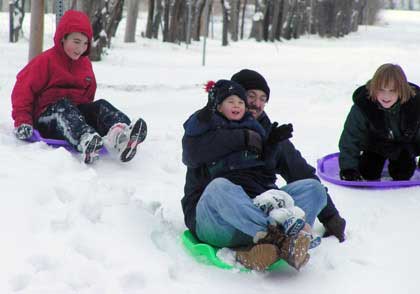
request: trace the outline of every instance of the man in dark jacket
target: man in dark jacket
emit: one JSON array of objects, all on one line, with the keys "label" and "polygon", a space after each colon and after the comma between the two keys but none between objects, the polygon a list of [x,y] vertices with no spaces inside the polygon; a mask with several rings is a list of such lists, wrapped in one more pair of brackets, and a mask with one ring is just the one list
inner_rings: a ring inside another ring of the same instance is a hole
[{"label": "man in dark jacket", "polygon": [[[243,69],[232,76],[230,79],[240,84],[247,90],[247,100],[249,110],[265,129],[268,135],[272,132],[280,134],[284,133],[284,126],[279,126],[276,122],[272,124],[264,110],[270,96],[270,89],[265,79],[262,75],[255,71],[247,69]],[[315,173],[315,169],[310,165],[306,161],[290,141],[286,139],[276,145],[276,149],[270,152],[270,157],[265,159],[267,165],[271,168],[275,169],[276,173],[281,175],[288,184],[297,180],[312,178],[313,179],[319,180]],[[340,215],[330,196],[327,193],[327,206],[319,213],[318,218],[324,226],[326,230],[324,237],[332,235],[338,238],[341,243],[345,240],[345,228],[346,222]]]},{"label": "man in dark jacket", "polygon": [[[183,150],[183,162],[187,167],[185,193],[182,202],[186,225],[201,241],[220,247],[231,247],[237,250],[237,259],[245,266],[253,269],[262,270],[280,258],[284,259],[297,270],[305,265],[309,259],[308,249],[318,246],[320,239],[311,236],[311,229],[317,216],[326,204],[327,194],[325,189],[317,180],[308,178],[294,181],[280,188],[276,186],[276,170],[268,165],[265,154],[272,154],[271,147],[291,136],[291,125],[285,125],[279,128],[280,131],[273,131],[267,137],[264,129],[251,113],[247,113],[239,120],[229,120],[223,111],[232,104],[232,113],[239,112],[239,106],[231,101],[242,99],[247,104],[246,92],[242,86],[233,81],[221,80],[211,88],[208,105],[195,113],[184,123]],[[284,223],[274,215],[286,206],[278,196],[269,196],[272,207],[265,210],[268,198],[264,196],[264,204],[260,207],[254,199],[269,191],[277,195],[280,190],[299,208],[305,218],[296,226],[296,230],[286,230],[290,223]],[[247,249],[237,249],[243,246]]]}]

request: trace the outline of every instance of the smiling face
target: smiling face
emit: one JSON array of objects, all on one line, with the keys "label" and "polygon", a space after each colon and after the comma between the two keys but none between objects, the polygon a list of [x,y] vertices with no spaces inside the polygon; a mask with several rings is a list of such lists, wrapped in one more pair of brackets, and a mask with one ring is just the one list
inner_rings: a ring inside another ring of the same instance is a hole
[{"label": "smiling face", "polygon": [[376,97],[377,101],[383,108],[388,109],[390,108],[398,101],[399,95],[394,85],[394,83],[390,83],[390,84],[382,86],[376,92]]},{"label": "smiling face", "polygon": [[228,120],[237,121],[243,118],[246,108],[245,102],[236,95],[231,95],[224,99],[222,103],[217,106],[217,110],[223,114]]},{"label": "smiling face", "polygon": [[266,94],[264,91],[256,89],[252,89],[247,91],[247,102],[249,110],[256,120],[261,114],[263,112],[268,99]]},{"label": "smiling face", "polygon": [[73,32],[65,37],[63,40],[63,47],[66,54],[73,60],[78,60],[83,53],[85,53],[88,47],[88,38],[84,34],[77,32]]}]

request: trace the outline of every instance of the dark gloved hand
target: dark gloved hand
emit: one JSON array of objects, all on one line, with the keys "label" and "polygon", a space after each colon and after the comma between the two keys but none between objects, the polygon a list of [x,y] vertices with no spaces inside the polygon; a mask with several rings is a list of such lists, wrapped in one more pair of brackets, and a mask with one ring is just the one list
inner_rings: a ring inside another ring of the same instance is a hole
[{"label": "dark gloved hand", "polygon": [[362,181],[363,179],[359,171],[358,171],[354,169],[345,169],[340,171],[340,178],[341,180],[350,181]]},{"label": "dark gloved hand", "polygon": [[293,128],[292,124],[284,124],[280,126],[279,127],[277,122],[273,122],[270,133],[268,137],[267,142],[269,144],[274,144],[290,138],[292,137]]},{"label": "dark gloved hand", "polygon": [[345,233],[346,221],[338,214],[337,214],[333,216],[324,224],[326,230],[323,236],[323,237],[327,237],[332,235],[336,237],[339,241],[340,242],[344,242],[345,240]]},{"label": "dark gloved hand", "polygon": [[261,154],[263,146],[262,145],[262,140],[260,134],[252,130],[247,129],[246,131],[245,129],[245,144],[248,150],[255,152],[258,154]]},{"label": "dark gloved hand", "polygon": [[18,139],[22,140],[26,140],[30,138],[32,136],[33,132],[33,128],[31,125],[27,124],[22,124],[16,128],[15,129],[15,135]]}]

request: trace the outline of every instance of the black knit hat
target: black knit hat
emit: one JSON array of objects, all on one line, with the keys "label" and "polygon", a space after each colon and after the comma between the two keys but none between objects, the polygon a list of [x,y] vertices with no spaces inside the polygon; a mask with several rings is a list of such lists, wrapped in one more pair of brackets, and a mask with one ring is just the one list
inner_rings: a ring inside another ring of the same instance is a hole
[{"label": "black knit hat", "polygon": [[228,80],[222,80],[217,81],[209,90],[209,101],[213,102],[211,103],[214,109],[218,105],[222,103],[226,98],[232,95],[236,95],[245,102],[245,105],[247,105],[246,92],[244,88],[238,83],[234,81]]},{"label": "black knit hat", "polygon": [[248,69],[244,69],[234,74],[231,78],[231,80],[236,82],[243,86],[246,90],[250,90],[254,89],[261,90],[267,95],[267,101],[268,101],[270,94],[270,89],[264,77],[256,71]]}]

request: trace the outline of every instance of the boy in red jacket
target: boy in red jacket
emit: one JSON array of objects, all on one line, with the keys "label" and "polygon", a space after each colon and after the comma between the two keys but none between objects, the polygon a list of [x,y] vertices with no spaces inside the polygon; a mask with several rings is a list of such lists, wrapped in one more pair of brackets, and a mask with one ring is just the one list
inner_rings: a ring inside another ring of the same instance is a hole
[{"label": "boy in red jacket", "polygon": [[98,153],[104,144],[111,153],[117,153],[121,161],[125,162],[131,160],[136,153],[137,145],[145,139],[147,132],[146,123],[140,118],[132,124],[128,117],[104,99],[93,101],[97,86],[91,63],[88,57],[93,34],[91,25],[87,15],[79,11],[69,10],[63,16],[58,25],[54,38],[54,46],[33,59],[17,74],[17,80],[12,93],[12,114],[17,138],[24,140],[31,138],[34,126],[44,137],[62,139],[68,141],[74,148],[82,153],[85,163],[91,163],[98,158]]}]

